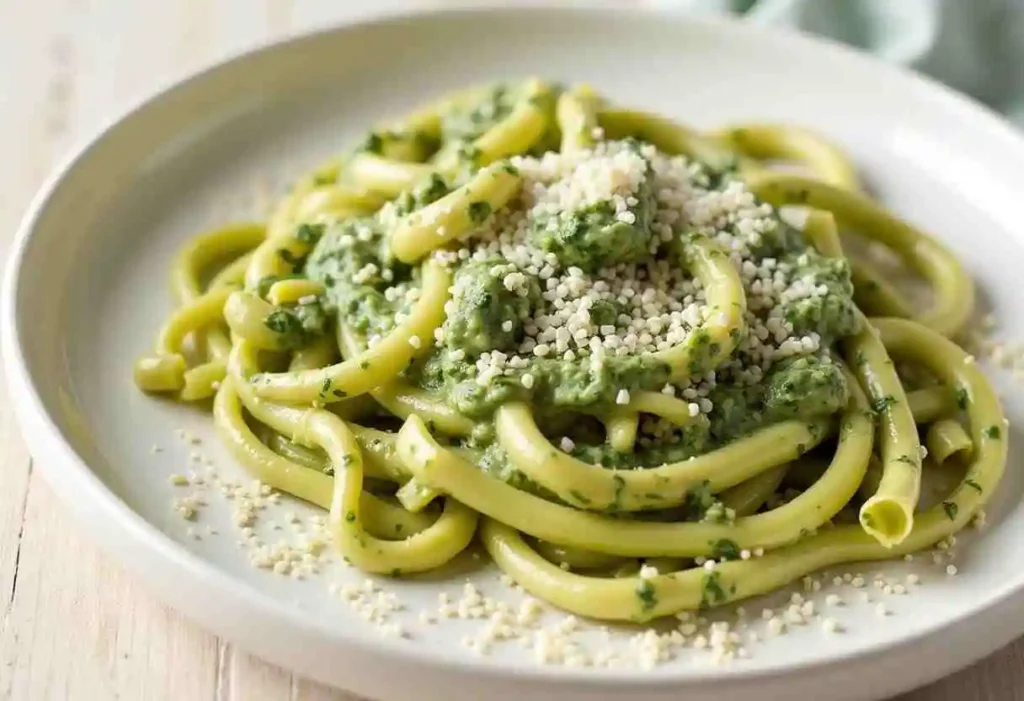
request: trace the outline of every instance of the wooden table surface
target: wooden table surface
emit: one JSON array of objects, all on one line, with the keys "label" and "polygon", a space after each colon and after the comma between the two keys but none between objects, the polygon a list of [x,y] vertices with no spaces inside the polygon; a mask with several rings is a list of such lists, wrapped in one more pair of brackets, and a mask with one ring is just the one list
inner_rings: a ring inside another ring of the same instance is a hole
[{"label": "wooden table surface", "polygon": [[[0,398],[0,612],[0,697],[19,699],[202,699],[251,701],[288,699],[354,701],[352,696],[323,687],[252,657],[183,618],[150,596],[76,527],[33,466],[6,402]],[[203,64],[248,46],[367,11],[364,6],[415,5],[416,1],[302,0],[0,0],[0,258],[4,257],[22,211],[45,176],[70,148],[137,98]],[[1024,642],[1018,642],[966,671],[903,697],[899,701],[1004,701],[1024,698]]]}]

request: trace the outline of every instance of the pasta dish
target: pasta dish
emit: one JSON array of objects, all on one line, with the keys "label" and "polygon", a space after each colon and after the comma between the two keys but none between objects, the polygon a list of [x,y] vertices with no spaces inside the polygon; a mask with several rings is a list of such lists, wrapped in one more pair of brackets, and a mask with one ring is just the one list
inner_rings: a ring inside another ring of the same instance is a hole
[{"label": "pasta dish", "polygon": [[[295,182],[265,224],[236,224],[200,235],[183,248],[172,270],[178,306],[134,371],[138,388],[189,402],[211,399],[215,427],[234,457],[262,482],[327,510],[334,546],[354,567],[394,577],[440,568],[478,539],[500,568],[530,593],[574,613],[602,620],[644,620],[756,596],[836,563],[888,559],[932,546],[967,525],[997,489],[1006,461],[1005,420],[997,398],[977,365],[954,341],[973,312],[974,284],[945,245],[893,215],[866,195],[848,158],[807,128],[754,123],[701,133],[657,116],[616,106],[587,88],[535,80],[467,89],[372,130],[362,141]],[[865,245],[892,253],[906,277],[924,281],[931,294],[924,305],[889,280]],[[926,471],[944,486],[937,499],[921,488]]]}]

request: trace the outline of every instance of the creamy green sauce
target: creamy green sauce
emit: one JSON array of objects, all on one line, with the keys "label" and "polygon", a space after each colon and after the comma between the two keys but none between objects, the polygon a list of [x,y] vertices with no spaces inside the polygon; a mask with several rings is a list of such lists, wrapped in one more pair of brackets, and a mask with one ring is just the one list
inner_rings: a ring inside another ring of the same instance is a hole
[{"label": "creamy green sauce", "polygon": [[[518,486],[536,490],[509,466],[495,440],[491,420],[497,407],[510,401],[529,401],[539,424],[556,444],[564,436],[572,442],[569,452],[584,460],[609,467],[646,467],[682,460],[707,451],[774,422],[836,413],[847,404],[847,388],[839,365],[830,358],[835,341],[856,329],[849,264],[843,259],[827,259],[808,247],[799,233],[774,216],[774,224],[748,251],[753,260],[771,259],[779,274],[801,282],[816,293],[783,300],[765,315],[791,323],[794,335],[818,334],[821,350],[767,364],[758,382],[709,381],[696,401],[712,405],[685,430],[645,416],[634,452],[618,453],[607,444],[600,424],[594,418],[615,409],[620,392],[663,391],[669,380],[669,368],[648,353],[594,357],[531,357],[523,367],[511,367],[481,384],[475,362],[484,354],[516,354],[546,290],[543,279],[529,275],[513,290],[503,283],[503,269],[519,270],[498,252],[453,262],[454,283],[442,336],[426,356],[404,371],[405,381],[438,395],[458,412],[479,422],[478,430],[462,443],[480,451],[482,468]],[[330,333],[334,317],[366,339],[385,335],[414,303],[419,271],[391,257],[387,244],[388,222],[437,200],[459,185],[465,176],[451,183],[436,175],[373,216],[297,228],[296,238],[315,245],[307,260],[297,262],[295,274],[323,283],[327,292],[314,302],[278,308],[266,323],[287,336],[289,347],[301,347],[319,334]],[[647,160],[638,186],[631,191],[626,207],[602,200],[567,210],[543,212],[530,220],[526,241],[536,249],[555,256],[563,269],[573,266],[598,277],[617,264],[653,265],[655,259],[679,260],[677,247],[686,230],[678,230],[673,241],[659,241],[655,223],[657,204],[651,161]],[[445,115],[441,149],[462,149],[515,108],[516,92],[498,86],[477,103]],[[589,308],[590,319],[599,327],[621,323],[629,312],[612,299],[602,299]],[[371,135],[364,147],[377,153],[408,146],[409,139],[398,134]],[[725,190],[734,176],[705,169],[702,182],[711,190]],[[639,153],[642,145],[627,142],[627,148]],[[435,149],[420,138],[418,149]]]},{"label": "creamy green sauce", "polygon": [[[632,195],[636,202],[627,205],[626,211],[634,220],[631,224],[617,217],[614,205],[607,200],[540,218],[531,232],[531,242],[539,248],[555,254],[564,266],[577,266],[585,272],[592,273],[603,267],[619,263],[639,261],[649,256],[649,249],[653,235],[651,224],[657,207],[653,190],[653,179],[650,175],[650,163],[646,163],[646,175]],[[629,143],[635,149],[639,144]]]}]

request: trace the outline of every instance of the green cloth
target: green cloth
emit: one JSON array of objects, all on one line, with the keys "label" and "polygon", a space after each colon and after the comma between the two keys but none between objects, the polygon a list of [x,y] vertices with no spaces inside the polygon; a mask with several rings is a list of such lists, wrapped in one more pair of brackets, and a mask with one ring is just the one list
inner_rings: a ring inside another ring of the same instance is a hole
[{"label": "green cloth", "polygon": [[804,32],[825,36],[867,51],[889,61],[911,67],[973,97],[1024,127],[1024,0],[653,0],[652,4],[704,15],[732,13],[746,17],[749,21],[770,26],[796,28]]}]

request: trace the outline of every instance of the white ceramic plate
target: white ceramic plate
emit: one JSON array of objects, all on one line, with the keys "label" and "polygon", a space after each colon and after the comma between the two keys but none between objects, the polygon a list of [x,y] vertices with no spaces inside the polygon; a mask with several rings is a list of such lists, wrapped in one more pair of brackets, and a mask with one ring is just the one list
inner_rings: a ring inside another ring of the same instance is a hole
[{"label": "white ceramic plate", "polygon": [[[195,232],[228,220],[262,215],[259,202],[377,120],[464,84],[529,73],[589,83],[621,102],[708,126],[739,119],[782,119],[818,127],[848,148],[883,199],[902,214],[942,237],[963,257],[1010,337],[1024,335],[1019,309],[1019,271],[1024,270],[1019,199],[1024,142],[997,118],[943,88],[828,44],[745,26],[633,11],[507,9],[434,14],[345,27],[288,41],[219,65],[159,94],[98,136],[51,180],[25,218],[8,268],[2,323],[5,362],[13,401],[39,466],[83,525],[166,600],[214,631],[271,660],[363,694],[392,699],[500,698],[663,699],[878,698],[936,678],[993,650],[1024,630],[1024,567],[1015,555],[1024,551],[1023,481],[1015,452],[986,533],[963,547],[956,578],[921,560],[862,569],[901,578],[913,568],[925,582],[912,596],[883,597],[893,616],[876,616],[873,606],[855,604],[833,612],[847,633],[827,636],[818,622],[749,649],[751,658],[710,667],[707,653],[686,649],[673,661],[649,671],[540,668],[517,644],[498,645],[489,656],[476,656],[459,644],[481,622],[453,621],[426,627],[415,622],[420,609],[435,609],[439,590],[458,596],[467,576],[489,595],[504,596],[494,574],[477,562],[449,578],[385,583],[408,607],[388,618],[409,631],[408,639],[388,638],[328,592],[327,583],[364,580],[340,565],[302,582],[251,567],[232,524],[233,505],[212,488],[195,524],[179,518],[171,501],[195,490],[170,486],[169,475],[189,471],[194,449],[214,461],[223,477],[241,474],[218,448],[205,413],[140,395],[130,381],[131,360],[146,349],[173,302],[165,280],[175,249]],[[268,542],[290,533],[269,528],[285,517],[266,513],[257,525]],[[1024,396],[1004,391],[1010,416],[1024,417]],[[197,447],[174,437],[181,427],[204,439]],[[630,633],[614,631],[612,642],[623,646]],[[820,604],[832,584],[812,596]]]}]

